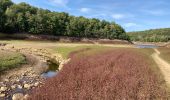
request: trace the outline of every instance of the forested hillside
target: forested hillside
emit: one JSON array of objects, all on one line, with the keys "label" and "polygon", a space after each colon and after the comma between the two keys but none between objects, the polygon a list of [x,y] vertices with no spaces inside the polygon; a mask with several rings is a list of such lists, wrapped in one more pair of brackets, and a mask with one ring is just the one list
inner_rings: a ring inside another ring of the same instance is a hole
[{"label": "forested hillside", "polygon": [[130,37],[132,41],[136,41],[151,42],[168,42],[170,39],[170,28],[163,28],[161,29],[154,29],[143,31],[133,32],[129,32],[128,34]]},{"label": "forested hillside", "polygon": [[8,0],[0,0],[0,32],[9,34],[14,33],[21,33],[42,34],[46,34],[58,36],[82,37],[91,38],[101,38],[116,39],[120,39],[129,40],[129,38],[126,34],[125,30],[119,25],[113,22],[109,22],[104,20],[94,19],[96,18],[91,19],[83,17],[82,16],[78,17],[72,16],[67,13],[63,12],[51,12],[51,11],[35,7],[25,3],[14,4],[12,1]]}]

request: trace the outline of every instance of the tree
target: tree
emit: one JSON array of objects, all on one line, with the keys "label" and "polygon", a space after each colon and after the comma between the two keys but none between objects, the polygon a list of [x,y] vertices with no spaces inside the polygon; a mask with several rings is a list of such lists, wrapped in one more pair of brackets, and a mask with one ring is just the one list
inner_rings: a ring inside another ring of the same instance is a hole
[{"label": "tree", "polygon": [[5,30],[6,17],[5,14],[6,9],[12,5],[13,5],[13,2],[9,0],[0,0],[0,31],[4,32]]},{"label": "tree", "polygon": [[21,3],[19,4],[15,4],[11,6],[8,8],[7,7],[6,13],[7,19],[6,26],[9,30],[10,28],[10,32],[28,32],[29,25],[27,24],[29,23],[28,20],[30,16],[28,15],[35,14],[36,14],[37,11],[35,10],[37,9],[25,3]]},{"label": "tree", "polygon": [[25,3],[14,4],[9,0],[1,0],[0,3],[0,14],[2,15],[0,21],[0,32],[8,32],[13,33],[20,32],[18,33],[27,32],[33,34],[44,34],[60,36],[70,36],[79,37],[94,38],[98,38],[119,39],[128,39],[128,37],[126,34],[124,29],[119,25],[113,22],[112,23],[104,20],[100,20],[95,18],[89,19],[82,16],[78,17],[73,16],[69,16],[69,14],[64,12],[61,13],[57,12],[53,12],[39,8],[37,8]]}]

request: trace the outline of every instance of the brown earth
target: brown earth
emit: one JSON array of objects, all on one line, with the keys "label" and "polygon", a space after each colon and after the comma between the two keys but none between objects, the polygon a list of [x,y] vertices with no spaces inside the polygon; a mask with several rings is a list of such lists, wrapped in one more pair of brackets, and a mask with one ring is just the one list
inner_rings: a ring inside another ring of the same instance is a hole
[{"label": "brown earth", "polygon": [[76,43],[74,42],[78,43],[76,42],[82,43],[86,43],[97,44],[95,43],[104,44],[132,44],[131,42],[124,40],[119,40],[115,39],[115,40],[106,39],[90,38],[82,38],[72,37],[60,36],[44,35],[35,35],[24,33],[17,33],[15,34],[4,34],[4,37],[0,37],[0,39],[4,39],[5,40],[10,39],[27,40],[42,41],[46,40],[53,41],[57,41],[67,43]]}]

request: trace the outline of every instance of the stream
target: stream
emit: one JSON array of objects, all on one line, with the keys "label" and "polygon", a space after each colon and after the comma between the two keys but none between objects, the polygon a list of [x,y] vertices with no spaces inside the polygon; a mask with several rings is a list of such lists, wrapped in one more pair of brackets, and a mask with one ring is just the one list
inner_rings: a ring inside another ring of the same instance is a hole
[{"label": "stream", "polygon": [[50,78],[56,76],[59,69],[59,64],[53,63],[53,62],[49,60],[50,61],[47,61],[49,69],[48,67],[48,71],[45,72],[41,75],[45,78]]}]

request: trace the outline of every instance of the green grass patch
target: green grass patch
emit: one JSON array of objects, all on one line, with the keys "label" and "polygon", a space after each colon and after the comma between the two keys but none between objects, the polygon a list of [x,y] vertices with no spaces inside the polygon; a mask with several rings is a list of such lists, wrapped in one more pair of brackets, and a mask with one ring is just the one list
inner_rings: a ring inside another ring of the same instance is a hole
[{"label": "green grass patch", "polygon": [[69,54],[72,52],[85,49],[88,48],[93,50],[88,50],[86,53],[89,55],[93,53],[96,53],[107,48],[111,48],[109,47],[99,46],[95,45],[91,45],[87,46],[89,45],[86,45],[82,46],[76,46],[70,47],[72,46],[67,47],[69,46],[63,46],[54,48],[52,49],[59,53],[65,58],[68,58]]},{"label": "green grass patch", "polygon": [[82,49],[84,47],[79,46],[77,47],[58,47],[54,49],[61,54],[64,58],[67,58],[70,53],[76,50]]},{"label": "green grass patch", "polygon": [[22,54],[14,52],[5,51],[1,51],[0,49],[0,71],[2,71],[16,67],[20,65],[21,64],[26,63],[26,59],[25,58]]}]

